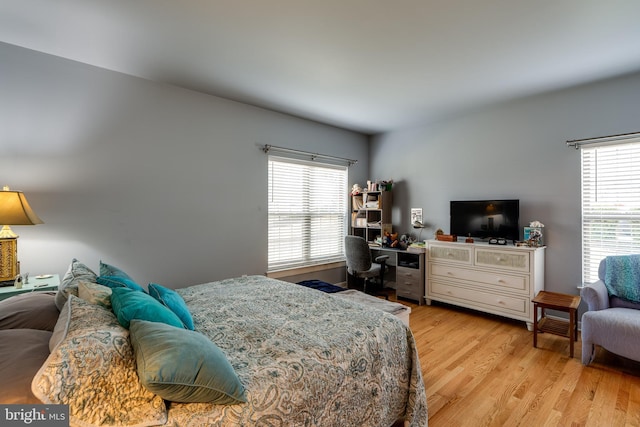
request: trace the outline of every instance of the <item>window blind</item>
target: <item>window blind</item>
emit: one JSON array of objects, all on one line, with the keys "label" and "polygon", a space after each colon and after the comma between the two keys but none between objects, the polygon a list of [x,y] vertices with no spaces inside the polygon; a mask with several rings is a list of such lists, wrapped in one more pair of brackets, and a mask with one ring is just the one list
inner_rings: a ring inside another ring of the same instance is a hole
[{"label": "window blind", "polygon": [[583,282],[590,283],[598,280],[598,269],[600,261],[608,255],[621,255],[635,253],[640,253],[640,139],[635,141],[597,146],[586,145],[581,147],[582,181],[583,277]]},{"label": "window blind", "polygon": [[269,156],[268,161],[268,270],[272,271],[344,260],[344,237],[346,233],[347,217],[347,167],[273,156]]}]

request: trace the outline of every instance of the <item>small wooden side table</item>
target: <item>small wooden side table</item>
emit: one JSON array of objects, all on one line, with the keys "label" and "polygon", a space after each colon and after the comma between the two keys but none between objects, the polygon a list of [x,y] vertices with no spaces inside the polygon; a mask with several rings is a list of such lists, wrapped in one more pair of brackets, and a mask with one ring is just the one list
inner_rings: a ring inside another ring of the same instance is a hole
[{"label": "small wooden side table", "polygon": [[[574,352],[574,342],[577,341],[577,310],[581,300],[580,296],[544,291],[540,291],[532,301],[534,304],[534,333],[533,346],[537,348],[537,336],[538,332],[545,332],[570,338],[570,357],[573,358]],[[545,315],[545,309],[550,309],[569,313],[569,320],[550,318]],[[541,308],[541,316],[538,321],[538,308]]]}]

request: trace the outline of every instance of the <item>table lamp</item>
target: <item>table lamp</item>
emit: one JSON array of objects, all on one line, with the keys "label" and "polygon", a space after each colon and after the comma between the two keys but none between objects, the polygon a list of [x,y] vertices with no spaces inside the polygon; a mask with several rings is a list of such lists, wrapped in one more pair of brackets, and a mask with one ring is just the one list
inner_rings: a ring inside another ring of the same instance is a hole
[{"label": "table lamp", "polygon": [[32,225],[44,223],[33,211],[21,191],[11,191],[7,185],[0,192],[0,222],[3,226],[0,232],[0,284],[8,283],[12,284],[19,273],[19,263],[17,257],[17,240],[18,236],[11,230],[10,225]]},{"label": "table lamp", "polygon": [[415,221],[414,221],[412,225],[414,229],[420,229],[419,236],[417,240],[419,242],[421,239],[421,235],[424,228],[426,228],[426,227],[421,221],[417,220]]}]

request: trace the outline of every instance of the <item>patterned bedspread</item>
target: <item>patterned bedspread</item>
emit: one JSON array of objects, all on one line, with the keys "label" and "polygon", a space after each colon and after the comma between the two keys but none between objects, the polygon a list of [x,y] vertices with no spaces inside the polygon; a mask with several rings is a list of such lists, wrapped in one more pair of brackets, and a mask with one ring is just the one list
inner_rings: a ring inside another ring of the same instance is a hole
[{"label": "patterned bedspread", "polygon": [[410,426],[426,426],[428,417],[425,390],[417,351],[411,330],[393,315],[315,290],[261,276],[249,276],[179,289],[193,316],[196,330],[204,334],[224,351],[246,389],[249,403],[236,405],[190,404],[170,404],[168,425],[179,426],[373,426],[390,427],[396,420],[405,419]]}]

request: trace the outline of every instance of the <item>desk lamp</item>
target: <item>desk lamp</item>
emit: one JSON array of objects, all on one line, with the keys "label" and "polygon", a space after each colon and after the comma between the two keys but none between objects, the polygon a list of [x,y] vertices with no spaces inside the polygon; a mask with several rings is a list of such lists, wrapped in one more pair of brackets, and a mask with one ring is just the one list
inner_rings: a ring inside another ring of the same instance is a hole
[{"label": "desk lamp", "polygon": [[32,225],[44,223],[33,211],[29,205],[24,194],[20,191],[11,191],[7,185],[0,192],[0,224],[4,224],[0,232],[0,284],[9,283],[13,284],[16,277],[19,273],[19,263],[17,259],[17,240],[18,236],[11,230],[10,225]]},{"label": "desk lamp", "polygon": [[418,242],[421,240],[421,236],[423,229],[426,227],[421,221],[415,220],[412,225],[414,229],[420,229],[419,235],[417,240]]}]

